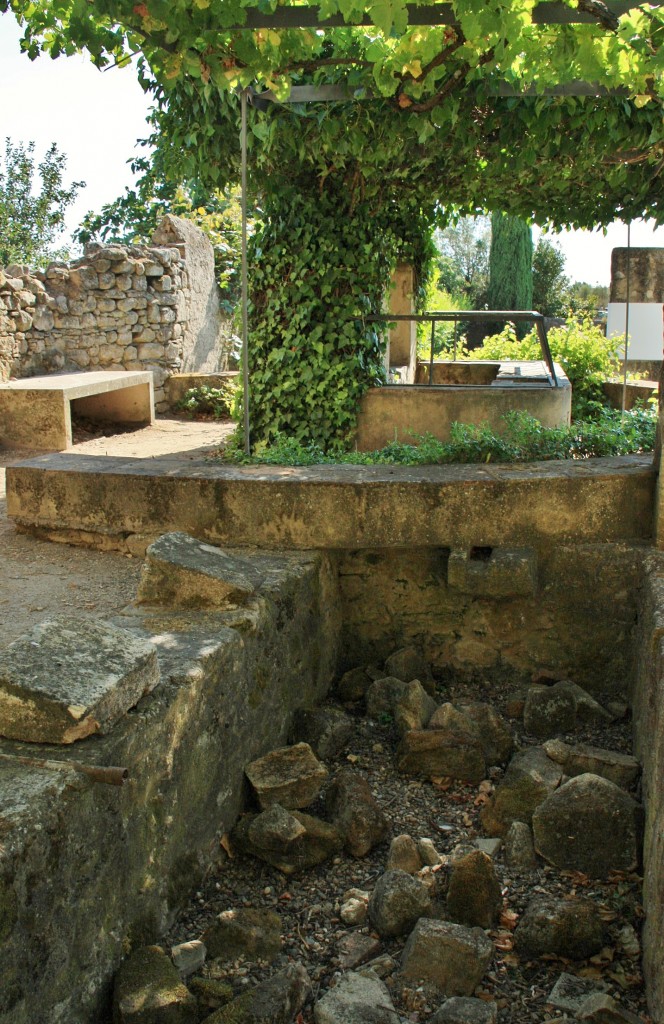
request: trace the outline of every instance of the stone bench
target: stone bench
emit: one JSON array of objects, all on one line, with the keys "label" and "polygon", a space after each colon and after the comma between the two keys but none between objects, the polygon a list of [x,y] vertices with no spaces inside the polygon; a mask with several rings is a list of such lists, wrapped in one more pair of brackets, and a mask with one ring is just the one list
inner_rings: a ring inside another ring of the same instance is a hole
[{"label": "stone bench", "polygon": [[93,420],[123,424],[150,424],[154,422],[153,375],[148,371],[100,371],[63,374],[13,380],[0,383],[0,443],[10,448],[29,448],[58,451],[72,447],[72,411]]}]

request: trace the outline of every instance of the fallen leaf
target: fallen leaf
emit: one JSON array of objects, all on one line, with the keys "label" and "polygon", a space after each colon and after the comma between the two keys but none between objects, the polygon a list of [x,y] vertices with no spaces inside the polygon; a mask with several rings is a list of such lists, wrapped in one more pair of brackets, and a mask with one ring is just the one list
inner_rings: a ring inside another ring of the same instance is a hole
[{"label": "fallen leaf", "polygon": [[502,910],[500,917],[500,922],[501,927],[513,931],[519,919],[519,914],[513,910],[509,909]]},{"label": "fallen leaf", "polygon": [[234,855],[228,834],[224,834],[220,840],[220,845],[230,859],[234,859]]},{"label": "fallen leaf", "polygon": [[451,786],[453,781],[451,777],[432,777],[431,780],[432,785],[436,788],[444,791],[448,790]]},{"label": "fallen leaf", "polygon": [[614,950],[609,947],[603,947],[600,952],[590,957],[590,962],[599,965],[613,962],[614,956]]},{"label": "fallen leaf", "polygon": [[512,951],[514,941],[512,935],[508,933],[504,933],[495,938],[494,941],[495,946],[498,951]]}]

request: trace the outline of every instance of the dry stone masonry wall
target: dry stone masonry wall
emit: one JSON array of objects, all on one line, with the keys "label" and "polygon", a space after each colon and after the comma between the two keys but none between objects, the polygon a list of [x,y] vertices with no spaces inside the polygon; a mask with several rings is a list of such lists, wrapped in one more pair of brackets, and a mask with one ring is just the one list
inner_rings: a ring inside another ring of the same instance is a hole
[{"label": "dry stone masonry wall", "polygon": [[125,246],[89,244],[83,257],[71,263],[52,263],[43,273],[18,264],[0,270],[0,379],[82,370],[151,370],[154,376],[156,411],[168,409],[164,387],[169,376],[182,370],[225,369],[227,332],[219,309],[212,246],[196,226],[168,215],[155,233],[156,245]]}]

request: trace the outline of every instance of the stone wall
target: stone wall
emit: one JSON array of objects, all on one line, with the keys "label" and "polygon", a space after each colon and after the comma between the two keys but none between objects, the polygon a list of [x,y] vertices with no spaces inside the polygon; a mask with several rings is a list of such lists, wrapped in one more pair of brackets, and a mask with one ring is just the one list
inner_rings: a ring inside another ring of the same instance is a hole
[{"label": "stone wall", "polygon": [[[322,700],[336,667],[339,624],[335,580],[326,556],[262,555],[255,568],[266,580],[244,607],[218,612],[132,606],[112,624],[153,642],[157,650],[161,681],[104,736],[92,736],[67,747],[0,740],[0,947],[0,1021],[9,1024],[106,1024],[112,976],[130,947],[159,939],[207,867],[222,855],[219,839],[232,828],[245,801],[244,765],[287,741],[294,709]],[[128,770],[128,780],[120,788],[94,780],[76,770],[26,764],[18,756],[96,766],[119,766]]]},{"label": "stone wall", "polygon": [[635,660],[634,689],[632,703],[634,739],[634,752],[642,763],[642,786],[646,817],[644,835],[644,878],[643,901],[647,912],[642,936],[643,952],[643,966],[650,1011],[655,1021],[664,1020],[664,972],[662,964],[662,949],[664,945],[664,555],[652,552],[645,565],[642,595],[639,610],[639,627],[634,650]]},{"label": "stone wall", "polygon": [[0,271],[0,380],[76,370],[150,370],[154,375],[156,411],[168,409],[164,386],[170,375],[183,370],[217,370],[226,368],[229,330],[219,308],[212,247],[201,231],[190,223],[168,215],[155,233],[156,246],[87,245],[84,257],[69,263],[52,263],[44,272],[31,272],[27,266],[12,265]]},{"label": "stone wall", "polygon": [[664,303],[664,248],[647,247],[635,248],[618,247],[612,250],[611,269],[610,302],[627,302],[627,269],[629,258],[630,276],[630,303]]}]

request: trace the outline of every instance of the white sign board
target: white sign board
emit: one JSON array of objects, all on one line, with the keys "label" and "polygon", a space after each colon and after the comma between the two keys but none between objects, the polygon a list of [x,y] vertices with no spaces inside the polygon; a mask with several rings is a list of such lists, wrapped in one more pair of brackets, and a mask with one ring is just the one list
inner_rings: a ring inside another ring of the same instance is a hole
[{"label": "white sign board", "polygon": [[[660,303],[629,303],[628,345],[627,360],[661,360],[663,356],[664,332],[663,326],[664,306]],[[607,320],[607,337],[624,338],[626,323],[626,303],[608,303]],[[621,359],[623,356],[623,344],[621,343],[618,354]]]}]

